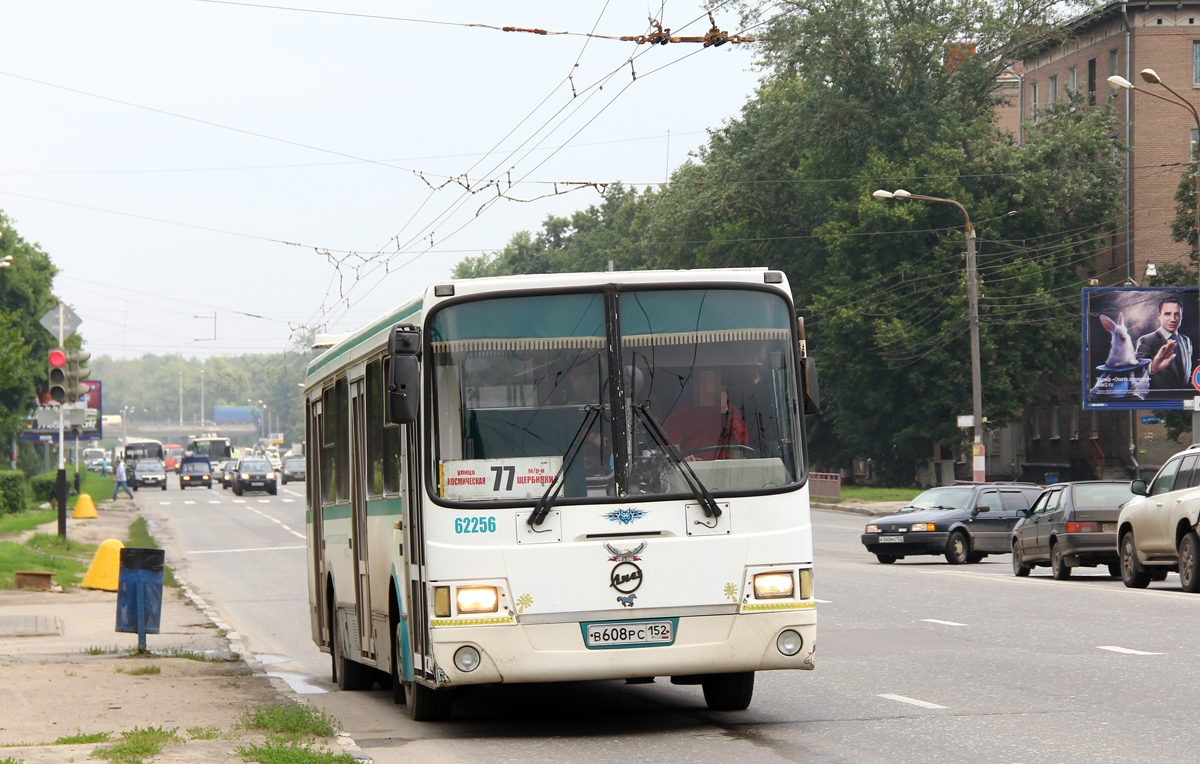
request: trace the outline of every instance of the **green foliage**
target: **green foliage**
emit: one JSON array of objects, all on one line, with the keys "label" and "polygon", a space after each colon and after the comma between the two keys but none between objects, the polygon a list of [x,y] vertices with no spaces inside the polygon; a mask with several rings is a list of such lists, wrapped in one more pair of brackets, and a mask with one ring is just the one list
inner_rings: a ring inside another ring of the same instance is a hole
[{"label": "green foliage", "polygon": [[56,519],[57,511],[53,509],[43,510],[29,509],[20,513],[9,515],[0,515],[0,536],[31,530]]},{"label": "green foliage", "polygon": [[122,734],[122,741],[107,748],[98,748],[91,752],[93,756],[106,759],[114,764],[141,764],[161,753],[167,743],[178,741],[175,729],[168,730],[152,727],[141,729],[135,726],[133,730]]},{"label": "green foliage", "polygon": [[[149,533],[147,524],[144,518],[139,517],[131,523],[128,531],[129,537],[126,546],[137,548],[160,548],[157,542]],[[174,575],[172,566],[164,565],[164,586],[177,588],[181,585]]]},{"label": "green foliage", "polygon": [[55,471],[34,475],[29,481],[30,489],[36,502],[54,501],[56,497],[57,475]]},{"label": "green foliage", "polygon": [[240,725],[248,729],[256,729],[287,735],[291,739],[302,736],[333,737],[342,728],[339,720],[312,706],[304,704],[287,704],[285,705],[263,705],[244,712]]},{"label": "green foliage", "polygon": [[0,212],[0,258],[11,255],[13,261],[0,278],[0,440],[8,442],[33,407],[38,386],[46,387],[47,361],[48,353],[57,344],[56,339],[41,326],[39,320],[58,302],[51,292],[53,278],[57,272],[49,257],[38,245],[27,242],[16,230],[7,216]]},{"label": "green foliage", "polygon": [[156,675],[161,674],[161,667],[156,665],[146,665],[134,668],[128,669],[117,667],[115,672],[133,676]]},{"label": "green foliage", "polygon": [[[1196,182],[1196,165],[1193,161],[1182,174],[1175,193],[1176,213],[1171,225],[1172,234],[1175,241],[1187,243],[1191,248],[1189,259],[1193,276],[1189,285],[1195,285],[1195,267],[1197,263],[1196,249],[1197,243],[1196,218],[1197,209]],[[1163,266],[1159,266],[1160,272]]]},{"label": "green foliage", "polygon": [[26,489],[24,473],[19,470],[0,470],[0,515],[7,514],[12,514],[23,511],[26,505]]},{"label": "green foliage", "polygon": [[60,737],[54,741],[54,745],[62,745],[79,744],[107,742],[112,734],[108,732],[90,733],[83,733],[77,729],[77,734],[70,736]]},{"label": "green foliage", "polygon": [[355,764],[356,759],[345,753],[336,754],[327,749],[315,749],[292,742],[285,742],[275,739],[271,739],[261,746],[254,744],[237,747],[237,753],[247,762],[260,762],[264,764]]},{"label": "green foliage", "polygon": [[201,739],[217,739],[220,735],[220,729],[217,727],[205,727],[195,726],[186,729],[187,733],[190,739],[196,740]]},{"label": "green foliage", "polygon": [[[761,62],[768,70],[754,98],[674,174],[668,189],[635,196],[614,186],[606,196],[616,207],[591,208],[585,216],[618,230],[593,249],[574,246],[577,240],[597,238],[587,226],[563,227],[551,218],[537,235],[517,234],[504,252],[460,264],[458,276],[595,269],[597,254],[616,247],[618,267],[692,268],[766,266],[786,271],[799,312],[808,320],[809,349],[820,365],[823,413],[810,420],[810,449],[817,462],[845,465],[853,458],[870,458],[887,485],[911,485],[916,467],[940,446],[964,446],[954,415],[971,411],[971,380],[965,276],[964,213],[950,204],[871,198],[880,187],[955,200],[968,210],[978,235],[984,412],[993,428],[1017,418],[1033,390],[1049,378],[1078,375],[1076,355],[1060,351],[1078,341],[1078,290],[1086,283],[1093,256],[1121,223],[1121,145],[1113,139],[1117,117],[1106,103],[1090,107],[1085,92],[1041,111],[1037,122],[1025,126],[1024,146],[995,126],[997,77],[1015,54],[1054,35],[1056,3],[1040,0],[885,2],[881,0],[800,0],[762,12],[772,17],[761,29]],[[761,5],[741,4],[748,24]]]}]

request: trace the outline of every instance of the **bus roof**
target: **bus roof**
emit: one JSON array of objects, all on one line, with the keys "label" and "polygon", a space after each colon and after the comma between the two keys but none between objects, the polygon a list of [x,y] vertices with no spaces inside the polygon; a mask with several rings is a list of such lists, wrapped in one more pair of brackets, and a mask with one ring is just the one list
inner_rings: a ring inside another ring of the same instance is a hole
[{"label": "bus roof", "polygon": [[[321,383],[332,370],[329,365],[337,360],[336,369],[361,355],[372,351],[385,342],[387,333],[396,323],[405,322],[421,326],[427,311],[445,299],[467,295],[519,291],[536,289],[572,288],[611,284],[623,284],[632,286],[698,284],[717,282],[739,282],[749,284],[764,284],[764,274],[772,270],[764,267],[745,268],[569,273],[503,276],[471,279],[453,279],[427,286],[421,295],[406,302],[344,338],[309,363],[305,379],[306,394],[312,386]],[[790,289],[785,275],[779,273],[780,281],[768,284],[790,297]],[[453,294],[442,296],[435,295],[435,286],[454,285]],[[368,347],[353,352],[366,342]]]}]

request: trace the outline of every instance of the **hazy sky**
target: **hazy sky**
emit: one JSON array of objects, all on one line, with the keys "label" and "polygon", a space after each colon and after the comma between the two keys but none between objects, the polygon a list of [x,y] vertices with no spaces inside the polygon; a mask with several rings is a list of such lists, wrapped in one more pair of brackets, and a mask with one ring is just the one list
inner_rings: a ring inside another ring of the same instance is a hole
[{"label": "hazy sky", "polygon": [[[554,192],[553,181],[660,183],[724,120],[737,114],[757,83],[750,50],[730,45],[706,50],[697,45],[650,46],[572,35],[544,36],[461,26],[470,23],[611,35],[644,34],[651,14],[678,34],[703,35],[710,25],[696,0],[583,0],[515,3],[382,0],[310,0],[281,10],[213,0],[8,0],[1,5],[6,33],[0,52],[0,205],[25,238],[42,244],[61,271],[55,289],[80,315],[88,350],[118,356],[173,352],[193,355],[280,351],[300,326],[323,325],[330,333],[354,329],[447,275],[462,257],[500,249],[517,230],[535,230],[548,214],[565,214],[599,201],[589,189],[526,203],[497,198],[497,179],[506,195],[524,200]],[[721,28],[737,33],[737,17],[729,11],[717,15]],[[296,8],[407,18],[399,20],[306,12]],[[455,179],[469,178],[473,194]]]}]

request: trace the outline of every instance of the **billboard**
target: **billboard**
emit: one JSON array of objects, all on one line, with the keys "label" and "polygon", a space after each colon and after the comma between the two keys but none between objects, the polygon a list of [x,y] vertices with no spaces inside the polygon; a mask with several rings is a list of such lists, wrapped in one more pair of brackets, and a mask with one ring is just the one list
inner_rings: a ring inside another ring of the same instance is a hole
[{"label": "billboard", "polygon": [[[80,430],[79,440],[98,440],[103,438],[102,417],[102,382],[92,380],[84,380],[82,384],[86,385],[89,389],[87,394],[80,398],[78,404],[66,404],[70,407],[77,407],[83,414],[84,422]],[[20,440],[42,441],[40,440],[57,441],[58,432],[57,417],[57,405],[41,405],[39,415],[30,420],[28,429],[21,431]],[[53,417],[46,417],[46,423],[40,423],[41,414],[49,413],[53,408]],[[68,426],[66,432],[67,439],[72,440],[72,428]]]},{"label": "billboard", "polygon": [[1200,389],[1192,382],[1200,363],[1196,353],[1200,341],[1199,287],[1173,287],[1157,288],[1123,287],[1119,288],[1088,288],[1083,290],[1083,399],[1085,409],[1183,409],[1183,402],[1200,395]]}]

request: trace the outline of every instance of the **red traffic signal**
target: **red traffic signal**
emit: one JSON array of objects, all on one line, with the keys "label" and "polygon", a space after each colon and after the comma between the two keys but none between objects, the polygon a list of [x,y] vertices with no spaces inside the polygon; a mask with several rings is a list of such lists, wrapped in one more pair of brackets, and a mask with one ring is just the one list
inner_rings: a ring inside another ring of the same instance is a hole
[{"label": "red traffic signal", "polygon": [[49,353],[49,362],[52,367],[60,368],[64,366],[67,360],[65,351],[61,348],[56,348]]}]

